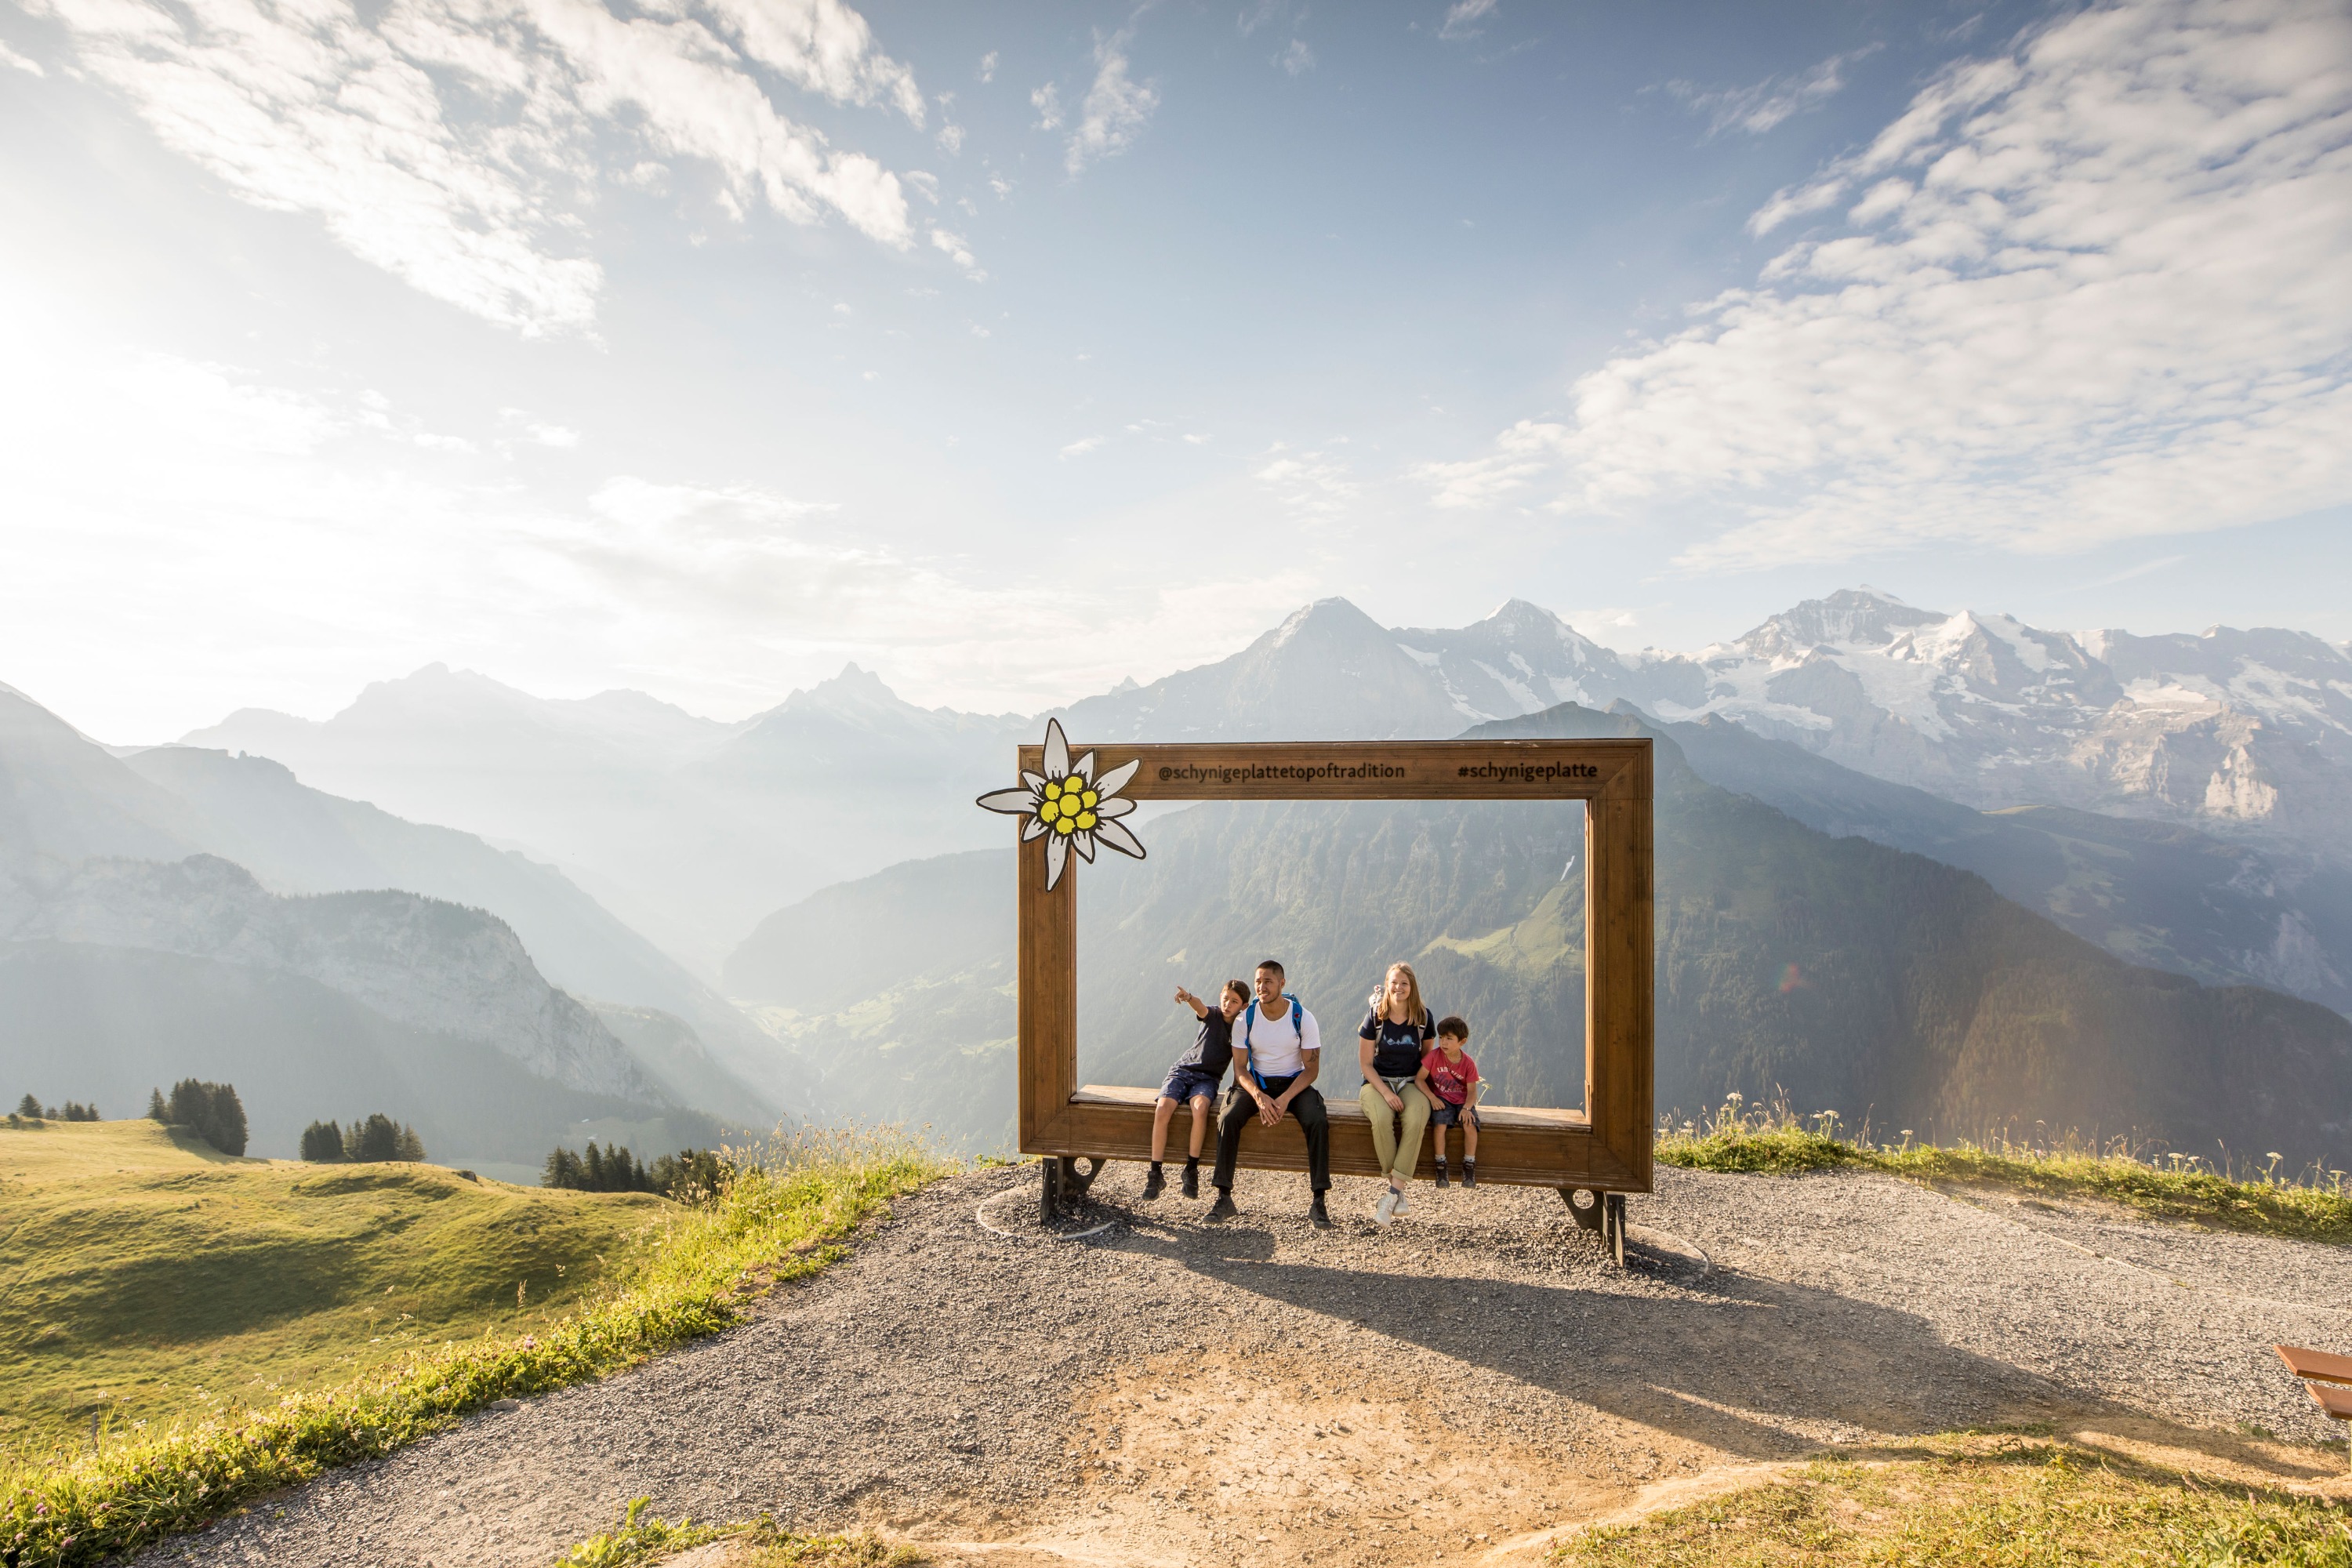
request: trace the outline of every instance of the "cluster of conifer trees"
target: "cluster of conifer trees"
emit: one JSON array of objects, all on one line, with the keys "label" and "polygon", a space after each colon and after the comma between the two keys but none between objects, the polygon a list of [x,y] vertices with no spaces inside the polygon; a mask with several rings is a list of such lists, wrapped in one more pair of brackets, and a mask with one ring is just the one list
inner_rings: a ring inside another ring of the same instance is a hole
[{"label": "cluster of conifer trees", "polygon": [[395,1122],[380,1112],[357,1120],[346,1130],[333,1121],[313,1121],[302,1131],[299,1149],[301,1160],[314,1163],[341,1163],[424,1162],[428,1156],[414,1126]]},{"label": "cluster of conifer trees", "polygon": [[152,1090],[147,1116],[159,1123],[186,1127],[219,1152],[235,1156],[243,1155],[248,1142],[247,1119],[234,1085],[211,1083],[190,1079],[177,1082],[167,1100],[160,1089]]},{"label": "cluster of conifer trees", "polygon": [[542,1186],[594,1192],[643,1192],[665,1194],[683,1202],[698,1202],[717,1194],[733,1175],[733,1165],[713,1151],[685,1150],[640,1163],[626,1146],[615,1145],[603,1150],[592,1139],[581,1154],[558,1145],[548,1156],[542,1171]]},{"label": "cluster of conifer trees", "polygon": [[37,1096],[28,1093],[23,1097],[13,1114],[15,1118],[25,1121],[98,1121],[102,1119],[94,1104],[87,1105],[69,1100],[65,1102],[62,1109],[53,1106],[45,1109]]}]

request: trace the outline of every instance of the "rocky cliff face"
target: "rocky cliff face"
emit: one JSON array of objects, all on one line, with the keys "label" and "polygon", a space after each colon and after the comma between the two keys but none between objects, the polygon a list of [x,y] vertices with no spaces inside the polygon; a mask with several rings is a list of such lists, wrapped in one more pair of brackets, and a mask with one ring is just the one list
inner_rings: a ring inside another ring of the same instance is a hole
[{"label": "rocky cliff face", "polygon": [[301,975],[352,998],[396,1023],[492,1047],[528,1071],[572,1089],[656,1103],[669,1099],[601,1022],[576,1000],[548,984],[508,925],[483,911],[398,891],[361,892],[285,898],[269,894],[247,871],[217,857],[199,855],[174,863],[97,858],[66,868],[23,868],[15,877],[0,871],[0,942],[69,943],[162,952]]}]

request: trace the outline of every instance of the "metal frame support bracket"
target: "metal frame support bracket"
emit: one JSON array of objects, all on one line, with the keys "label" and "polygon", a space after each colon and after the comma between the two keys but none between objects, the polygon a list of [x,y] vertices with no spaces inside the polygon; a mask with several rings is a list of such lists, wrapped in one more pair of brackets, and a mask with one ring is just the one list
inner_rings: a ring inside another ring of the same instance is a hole
[{"label": "metal frame support bracket", "polygon": [[1557,1189],[1580,1227],[1598,1233],[1613,1263],[1623,1266],[1627,1226],[1625,1196],[1622,1193],[1601,1193],[1586,1188],[1564,1186]]}]

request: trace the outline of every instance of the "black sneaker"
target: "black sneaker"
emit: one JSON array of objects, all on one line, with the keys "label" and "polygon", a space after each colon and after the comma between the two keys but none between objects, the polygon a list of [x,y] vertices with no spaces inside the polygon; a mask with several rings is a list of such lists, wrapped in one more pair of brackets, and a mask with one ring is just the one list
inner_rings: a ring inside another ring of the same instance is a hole
[{"label": "black sneaker", "polygon": [[1199,1195],[1199,1176],[1197,1164],[1188,1163],[1181,1175],[1181,1195],[1188,1199],[1196,1199]]},{"label": "black sneaker", "polygon": [[1435,1165],[1434,1187],[1444,1190],[1449,1186],[1448,1169],[1446,1163],[1440,1161]]},{"label": "black sneaker", "polygon": [[1216,1199],[1208,1212],[1207,1218],[1213,1220],[1229,1219],[1237,1215],[1238,1210],[1228,1191],[1220,1189]]},{"label": "black sneaker", "polygon": [[1163,1194],[1166,1183],[1164,1173],[1160,1166],[1155,1163],[1149,1171],[1141,1196],[1146,1201],[1157,1199]]},{"label": "black sneaker", "polygon": [[1327,1207],[1325,1195],[1318,1192],[1314,1194],[1310,1206],[1310,1221],[1317,1226],[1328,1227],[1332,1224]]},{"label": "black sneaker", "polygon": [[1465,1162],[1463,1172],[1462,1185],[1466,1189],[1476,1188],[1475,1162]]}]

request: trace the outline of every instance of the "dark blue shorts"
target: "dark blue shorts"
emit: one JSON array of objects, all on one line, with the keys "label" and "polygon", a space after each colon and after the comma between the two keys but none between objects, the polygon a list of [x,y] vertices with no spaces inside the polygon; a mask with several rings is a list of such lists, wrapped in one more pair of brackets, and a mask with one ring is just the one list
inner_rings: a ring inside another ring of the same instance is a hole
[{"label": "dark blue shorts", "polygon": [[1198,1067],[1180,1065],[1171,1069],[1160,1091],[1160,1097],[1171,1100],[1181,1105],[1197,1097],[1206,1097],[1213,1100],[1218,1093],[1223,1073],[1213,1074]]},{"label": "dark blue shorts", "polygon": [[1433,1104],[1430,1119],[1431,1126],[1452,1126],[1465,1124],[1474,1127],[1480,1125],[1475,1109],[1467,1105],[1454,1105],[1440,1100]]}]

